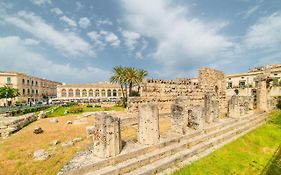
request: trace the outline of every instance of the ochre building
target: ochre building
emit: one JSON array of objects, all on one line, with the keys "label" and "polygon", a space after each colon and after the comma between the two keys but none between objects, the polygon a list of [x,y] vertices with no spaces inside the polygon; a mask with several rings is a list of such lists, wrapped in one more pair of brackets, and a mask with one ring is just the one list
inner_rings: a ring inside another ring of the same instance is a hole
[{"label": "ochre building", "polygon": [[92,102],[101,101],[115,100],[120,98],[121,96],[122,98],[122,92],[120,86],[116,84],[106,83],[105,81],[105,83],[85,84],[66,84],[58,86],[57,94],[57,98],[54,100],[61,101],[88,101]]},{"label": "ochre building", "polygon": [[8,86],[9,87],[18,89],[18,91],[20,95],[17,97],[13,99],[1,99],[0,102],[0,106],[4,106],[8,104],[13,104],[17,101],[19,101],[27,103],[34,102],[38,102],[43,100],[43,98],[48,99],[55,98],[57,94],[57,85],[61,85],[61,83],[59,82],[49,80],[42,78],[37,77],[28,75],[24,73],[16,72],[0,71],[0,87]]}]

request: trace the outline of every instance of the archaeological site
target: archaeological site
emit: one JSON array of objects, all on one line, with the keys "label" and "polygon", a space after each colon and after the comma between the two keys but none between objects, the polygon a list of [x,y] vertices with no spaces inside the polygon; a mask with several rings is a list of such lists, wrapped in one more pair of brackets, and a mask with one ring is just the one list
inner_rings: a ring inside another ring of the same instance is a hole
[{"label": "archaeological site", "polygon": [[[126,115],[122,114],[118,115],[105,112],[96,113],[90,136],[91,141],[91,147],[83,153],[77,155],[60,170],[59,175],[66,174],[72,175],[77,174],[93,175],[128,174],[136,175],[149,174],[170,174],[177,170],[181,166],[189,164],[209,154],[215,150],[264,124],[270,118],[266,114],[274,109],[278,99],[269,95],[269,88],[272,78],[269,71],[265,70],[254,79],[254,86],[257,92],[253,95],[241,95],[237,92],[229,97],[227,94],[227,76],[221,71],[209,68],[200,68],[198,78],[178,78],[174,80],[146,79],[140,84],[140,97],[130,97],[126,111]],[[132,127],[136,129],[136,139],[130,140],[124,139],[121,133],[124,127]],[[169,128],[161,132],[161,125],[169,123]]]}]

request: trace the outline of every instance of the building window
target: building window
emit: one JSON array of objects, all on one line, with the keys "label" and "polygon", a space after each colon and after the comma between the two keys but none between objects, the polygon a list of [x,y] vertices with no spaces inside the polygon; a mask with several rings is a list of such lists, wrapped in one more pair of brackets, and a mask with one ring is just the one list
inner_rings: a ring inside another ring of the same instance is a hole
[{"label": "building window", "polygon": [[37,81],[35,82],[36,86],[38,86],[38,82]]},{"label": "building window", "polygon": [[71,97],[73,97],[73,90],[71,88],[68,92],[68,96]]},{"label": "building window", "polygon": [[113,91],[113,92],[112,96],[116,97],[117,96],[117,92],[115,88]]},{"label": "building window", "polygon": [[28,89],[28,94],[30,94],[30,89]]},{"label": "building window", "polygon": [[32,89],[32,94],[34,94],[34,89]]},{"label": "building window", "polygon": [[97,97],[101,96],[100,95],[99,89],[96,89],[95,92],[95,96]]},{"label": "building window", "polygon": [[80,97],[80,90],[78,89],[76,89],[75,94],[76,97]]},{"label": "building window", "polygon": [[38,90],[36,88],[36,95],[38,95]]},{"label": "building window", "polygon": [[275,73],[274,76],[277,76],[279,74]]},{"label": "building window", "polygon": [[245,88],[246,86],[245,81],[240,81],[239,84],[239,88]]},{"label": "building window", "polygon": [[66,91],[65,89],[62,89],[62,93],[61,91],[62,97],[66,97],[67,96]]},{"label": "building window", "polygon": [[25,95],[25,89],[23,89],[22,92],[23,95]]},{"label": "building window", "polygon": [[6,82],[6,84],[11,84],[11,77],[7,77]]},{"label": "building window", "polygon": [[93,97],[93,90],[91,88],[89,91],[89,97]]},{"label": "building window", "polygon": [[87,91],[88,90],[84,89],[82,91],[82,97],[87,97]]},{"label": "building window", "polygon": [[32,87],[34,85],[34,81],[32,79],[31,85],[32,83]]},{"label": "building window", "polygon": [[22,79],[22,84],[25,84],[25,79]]},{"label": "building window", "polygon": [[232,88],[232,82],[228,82],[228,83],[227,87],[230,88]]},{"label": "building window", "polygon": [[244,79],[244,77],[242,77],[240,78]]},{"label": "building window", "polygon": [[107,91],[107,96],[110,97],[111,95],[111,90],[109,88]]},{"label": "building window", "polygon": [[106,91],[103,89],[102,88],[101,95],[102,97],[106,96]]},{"label": "building window", "polygon": [[31,80],[27,80],[27,84],[29,85],[30,81]]},{"label": "building window", "polygon": [[231,80],[231,78],[228,79]]}]

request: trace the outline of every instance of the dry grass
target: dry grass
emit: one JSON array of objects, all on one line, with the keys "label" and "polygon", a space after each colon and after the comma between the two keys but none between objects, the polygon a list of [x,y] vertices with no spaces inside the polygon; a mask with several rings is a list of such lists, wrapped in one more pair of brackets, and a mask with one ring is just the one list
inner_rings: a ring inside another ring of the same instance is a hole
[{"label": "dry grass", "polygon": [[[34,174],[43,175],[54,175],[70,160],[76,152],[83,150],[86,146],[92,142],[92,140],[86,138],[86,132],[85,127],[94,124],[94,118],[92,117],[86,118],[87,124],[76,124],[68,125],[65,123],[69,120],[73,121],[78,119],[76,116],[63,116],[56,118],[60,121],[57,123],[51,123],[48,118],[37,121],[29,125],[7,139],[0,139],[0,175],[36,175]],[[34,161],[32,157],[33,151],[43,148],[53,155],[48,160],[42,161]],[[135,127],[126,127],[122,128],[121,134],[123,140],[136,140],[137,126]],[[73,146],[69,147],[61,147],[60,144],[54,147],[50,145],[50,142],[57,139],[63,142],[74,139],[76,137],[82,137],[83,141],[77,143]],[[167,119],[160,119],[160,129],[161,133],[166,132],[170,127],[170,121]],[[41,134],[33,134],[33,129],[39,126],[45,131]]]},{"label": "dry grass", "polygon": [[[65,123],[69,120],[74,120],[77,118],[73,116],[70,116],[58,118],[59,122],[57,123],[51,123],[49,120],[51,119],[43,119],[35,122],[26,127],[9,138],[0,140],[0,174],[6,175],[11,174],[22,174],[26,175],[31,174],[40,174],[45,175],[56,174],[65,163],[70,160],[75,153],[85,147],[85,145],[90,143],[90,139],[86,140],[86,134],[85,127],[93,122],[94,118],[86,118],[88,124],[78,124],[68,125]],[[48,152],[52,154],[51,158],[43,162],[38,162],[33,160],[32,156],[33,152],[42,148],[48,150]],[[50,145],[51,141],[56,139],[62,142],[71,140],[76,137],[82,137],[83,141],[75,144],[75,146],[69,147],[62,147],[59,145],[55,148]],[[44,133],[37,135],[33,134],[33,128],[39,126],[44,130]]]}]

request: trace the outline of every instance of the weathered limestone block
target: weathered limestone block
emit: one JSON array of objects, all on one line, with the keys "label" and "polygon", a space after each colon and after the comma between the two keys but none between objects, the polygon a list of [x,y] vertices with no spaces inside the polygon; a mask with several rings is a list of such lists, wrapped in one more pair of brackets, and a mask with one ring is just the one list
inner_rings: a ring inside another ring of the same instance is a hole
[{"label": "weathered limestone block", "polygon": [[185,134],[185,128],[187,127],[188,123],[188,113],[185,107],[184,102],[183,100],[178,98],[175,102],[171,107],[171,127],[172,131],[181,134]]},{"label": "weathered limestone block", "polygon": [[139,107],[139,112],[138,131],[138,142],[142,144],[151,145],[158,143],[160,139],[159,122],[159,112],[158,107],[156,104],[150,103],[146,103],[148,104],[144,104]]},{"label": "weathered limestone block", "polygon": [[229,101],[228,106],[228,117],[235,118],[236,118],[240,117],[240,109],[239,96],[237,95],[233,95]]},{"label": "weathered limestone block", "polygon": [[204,101],[205,105],[204,104],[205,112],[205,121],[208,123],[214,122],[218,120],[219,116],[219,103],[217,95],[215,92],[207,92],[205,95]]},{"label": "weathered limestone block", "polygon": [[98,113],[100,114],[96,114],[95,127],[94,134],[93,132],[94,148],[93,153],[97,156],[103,158],[114,156],[118,155],[120,153],[122,146],[120,128],[120,120],[119,118],[115,118],[108,114],[104,113]]},{"label": "weathered limestone block", "polygon": [[202,130],[204,127],[204,123],[203,108],[200,106],[195,106],[191,107],[188,111],[188,126],[194,129],[198,130]]},{"label": "weathered limestone block", "polygon": [[228,108],[228,116],[234,118],[239,118],[239,117],[244,115],[248,113],[248,112],[253,106],[253,101],[251,97],[245,96],[233,95],[229,101]]},{"label": "weathered limestone block", "polygon": [[267,85],[268,81],[267,83],[266,78],[265,76],[258,76],[258,78],[257,76],[255,80],[257,83],[257,109],[262,111],[266,111],[270,110],[268,108],[268,94],[267,90],[268,84]]}]

